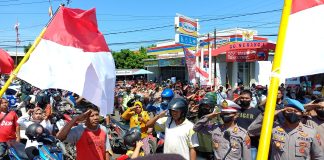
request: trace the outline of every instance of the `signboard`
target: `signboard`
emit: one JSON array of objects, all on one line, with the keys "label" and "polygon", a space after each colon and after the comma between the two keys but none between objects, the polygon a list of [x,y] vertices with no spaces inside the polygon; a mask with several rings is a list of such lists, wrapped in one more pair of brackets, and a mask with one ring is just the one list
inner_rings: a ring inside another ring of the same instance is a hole
[{"label": "signboard", "polygon": [[184,66],[185,59],[183,58],[174,58],[172,59],[159,59],[159,67],[175,66]]},{"label": "signboard", "polygon": [[242,41],[253,41],[254,33],[253,31],[243,31],[242,36]]},{"label": "signboard", "polygon": [[116,75],[116,76],[123,75],[132,75],[133,73],[133,71],[131,70],[117,70],[115,71]]},{"label": "signboard", "polygon": [[149,61],[144,61],[144,67],[158,67],[158,60],[147,60]]},{"label": "signboard", "polygon": [[180,15],[179,15],[176,17],[175,18],[176,32],[179,33],[192,36],[194,37],[198,37],[198,20],[192,19],[191,18]]},{"label": "signboard", "polygon": [[235,50],[227,51],[226,54],[226,62],[247,62],[262,61],[266,61],[268,58],[268,52],[267,50],[259,49],[237,49],[239,50]]},{"label": "signboard", "polygon": [[176,34],[175,39],[176,43],[183,44],[183,45],[196,46],[197,44],[197,38],[192,36],[181,34]]}]

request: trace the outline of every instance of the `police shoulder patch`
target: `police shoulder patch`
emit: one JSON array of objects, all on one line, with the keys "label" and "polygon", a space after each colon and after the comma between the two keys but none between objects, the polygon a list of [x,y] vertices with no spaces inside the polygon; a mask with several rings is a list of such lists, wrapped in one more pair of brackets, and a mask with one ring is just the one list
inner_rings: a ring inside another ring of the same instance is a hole
[{"label": "police shoulder patch", "polygon": [[251,145],[251,140],[249,136],[246,136],[245,139],[245,144],[249,149]]},{"label": "police shoulder patch", "polygon": [[319,145],[323,145],[321,143],[321,139],[320,134],[317,133],[316,136],[317,142],[318,140]]}]

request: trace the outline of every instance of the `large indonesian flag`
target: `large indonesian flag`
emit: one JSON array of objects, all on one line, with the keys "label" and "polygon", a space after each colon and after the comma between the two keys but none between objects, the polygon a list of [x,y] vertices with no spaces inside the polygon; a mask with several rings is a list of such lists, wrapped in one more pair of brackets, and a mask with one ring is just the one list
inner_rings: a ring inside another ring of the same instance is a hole
[{"label": "large indonesian flag", "polygon": [[284,48],[281,67],[281,73],[284,78],[297,77],[299,76],[315,74],[324,72],[324,6],[324,0],[293,0],[292,7],[291,15],[289,16],[289,20],[287,30]]},{"label": "large indonesian flag", "polygon": [[115,66],[113,58],[110,52],[103,35],[98,29],[96,17],[95,13],[95,9],[87,10],[73,9],[61,7],[50,24],[47,28],[44,35],[27,62],[22,67],[18,75],[18,77],[41,89],[54,88],[58,88],[68,90],[78,94],[99,107],[101,110],[101,114],[111,113],[113,109],[114,99],[115,75]]}]

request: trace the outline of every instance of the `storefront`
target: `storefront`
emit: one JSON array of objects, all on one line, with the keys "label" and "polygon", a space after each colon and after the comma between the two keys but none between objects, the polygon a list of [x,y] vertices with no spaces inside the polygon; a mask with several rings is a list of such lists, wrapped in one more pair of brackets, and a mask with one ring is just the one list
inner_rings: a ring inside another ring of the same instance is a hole
[{"label": "storefront", "polygon": [[161,59],[155,60],[157,59],[150,59],[144,60],[144,68],[145,66],[148,71],[154,72],[154,74],[150,75],[148,75],[148,80],[157,81],[159,82],[169,80],[167,79],[171,79],[171,77],[176,77],[176,80],[186,81],[186,74],[185,61],[183,57],[181,58],[177,58]]},{"label": "storefront", "polygon": [[[216,49],[211,49],[212,61],[212,65],[216,64],[216,67],[212,67],[212,78],[216,78],[217,85],[225,85],[227,82],[233,85],[241,83],[245,85],[245,86],[249,86],[253,83],[264,85],[268,84],[268,69],[270,72],[269,65],[271,68],[271,57],[269,60],[269,53],[275,49],[275,44],[267,42],[234,42],[221,46]],[[202,52],[197,52],[196,56],[200,58]],[[204,56],[208,56],[208,50],[204,52]],[[267,74],[263,74],[266,70]]]},{"label": "storefront", "polygon": [[[271,68],[271,63],[275,48],[275,44],[268,42],[268,38],[257,36],[257,31],[237,28],[223,31],[219,31],[216,33],[216,37],[211,33],[202,36],[199,40],[200,45],[198,47],[189,46],[184,46],[180,44],[169,42],[162,44],[157,44],[157,47],[150,48],[147,53],[150,55],[156,55],[157,57],[154,68],[147,64],[146,66],[149,71],[155,71],[154,78],[149,76],[150,80],[159,79],[159,78],[163,80],[168,79],[172,76],[177,76],[177,79],[183,80],[192,81],[188,77],[188,73],[184,56],[183,48],[186,48],[192,52],[196,58],[196,65],[209,75],[211,72],[211,81],[208,80],[209,84],[216,85],[224,85],[228,83],[233,86],[238,83],[242,83],[246,86],[249,86],[253,83],[264,85],[268,84]],[[164,65],[163,61],[168,61],[173,58],[163,59],[160,57],[171,55],[169,54],[174,54],[183,59],[181,65],[174,63],[171,65]],[[211,53],[211,63],[209,68],[209,55],[208,46],[210,47]],[[203,50],[203,64],[201,64],[201,50]],[[199,76],[195,73],[197,79],[204,76]],[[199,47],[198,51],[195,50]],[[198,71],[190,71],[194,72]]]}]

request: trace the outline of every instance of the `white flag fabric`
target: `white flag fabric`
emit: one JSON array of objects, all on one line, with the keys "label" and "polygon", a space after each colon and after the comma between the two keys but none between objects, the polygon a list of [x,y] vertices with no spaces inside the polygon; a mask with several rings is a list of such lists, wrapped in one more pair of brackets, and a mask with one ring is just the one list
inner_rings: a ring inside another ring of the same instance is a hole
[{"label": "white flag fabric", "polygon": [[68,90],[78,94],[99,107],[102,115],[112,113],[114,104],[115,72],[115,66],[114,61],[103,35],[98,29],[96,17],[95,13],[95,9],[87,10],[73,9],[61,7],[50,24],[47,28],[44,35],[26,63],[22,67],[18,75],[18,77],[41,89],[58,88]]},{"label": "white flag fabric", "polygon": [[288,78],[321,73],[324,73],[324,50],[323,43],[324,35],[324,0],[293,0],[292,6],[292,10],[288,23],[285,42],[281,64],[281,72],[282,78]]},{"label": "white flag fabric", "polygon": [[196,66],[196,76],[199,77],[200,81],[200,85],[208,85],[209,80],[208,82],[208,80],[209,74],[202,69]]}]

